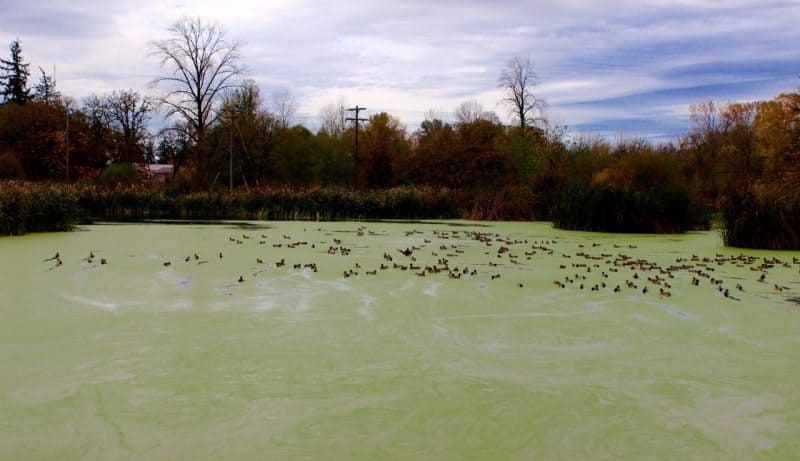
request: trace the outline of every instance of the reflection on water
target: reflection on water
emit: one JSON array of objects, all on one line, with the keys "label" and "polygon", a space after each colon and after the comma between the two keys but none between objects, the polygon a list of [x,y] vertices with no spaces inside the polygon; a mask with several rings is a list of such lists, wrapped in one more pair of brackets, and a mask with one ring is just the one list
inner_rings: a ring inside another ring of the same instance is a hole
[{"label": "reflection on water", "polygon": [[6,423],[0,431],[0,459],[258,459],[266,456],[276,459],[652,459],[655,452],[669,459],[798,459],[800,397],[794,386],[800,377],[800,314],[798,310],[800,254],[725,249],[714,232],[671,236],[595,234],[557,231],[545,223],[442,222],[381,222],[159,223],[85,226],[84,231],[0,239],[0,414]]}]

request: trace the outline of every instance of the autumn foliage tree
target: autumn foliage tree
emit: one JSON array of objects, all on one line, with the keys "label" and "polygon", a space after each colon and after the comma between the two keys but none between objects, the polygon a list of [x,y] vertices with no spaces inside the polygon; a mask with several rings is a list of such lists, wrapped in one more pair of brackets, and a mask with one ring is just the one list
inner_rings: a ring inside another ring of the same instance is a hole
[{"label": "autumn foliage tree", "polygon": [[396,171],[398,173],[408,158],[408,144],[406,139],[405,128],[398,120],[383,111],[370,117],[369,122],[364,130],[363,143],[365,155],[364,166],[361,170],[363,177],[361,183],[375,188],[392,186],[395,181]]},{"label": "autumn foliage tree", "polygon": [[49,179],[63,177],[66,165],[65,151],[65,110],[37,102],[29,102],[23,105],[14,103],[0,106],[0,156],[4,157],[6,171],[1,174],[7,177],[22,177],[30,179]]},{"label": "autumn foliage tree", "polygon": [[453,187],[457,185],[456,158],[457,158],[456,135],[454,127],[438,118],[431,118],[423,121],[419,129],[414,133],[411,166],[409,170],[409,176],[413,177],[417,183]]},{"label": "autumn foliage tree", "polygon": [[782,93],[772,100],[759,102],[756,106],[756,112],[753,122],[754,137],[764,161],[764,175],[774,179],[781,188],[787,188],[797,190],[800,186],[800,94]]}]

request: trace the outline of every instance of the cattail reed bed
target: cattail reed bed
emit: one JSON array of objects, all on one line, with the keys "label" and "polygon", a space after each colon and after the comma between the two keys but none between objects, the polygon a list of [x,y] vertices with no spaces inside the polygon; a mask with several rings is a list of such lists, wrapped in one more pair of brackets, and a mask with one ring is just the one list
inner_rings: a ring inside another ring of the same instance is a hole
[{"label": "cattail reed bed", "polygon": [[609,232],[658,233],[682,233],[692,229],[709,229],[709,214],[687,189],[654,188],[649,190],[634,190],[611,184],[600,184],[589,186],[571,186],[555,199],[552,215],[554,227],[571,230]]},{"label": "cattail reed bed", "polygon": [[723,205],[724,227],[722,231],[722,237],[725,245],[734,247],[747,248],[756,248],[778,250],[800,250],[800,195],[784,195],[773,191],[761,193],[734,194],[726,199]]},{"label": "cattail reed bed", "polygon": [[302,189],[280,188],[254,188],[227,193],[211,192],[196,192],[173,194],[166,190],[148,189],[138,187],[108,188],[83,188],[80,194],[80,208],[89,218],[119,220],[164,219],[254,219],[277,220],[312,219],[330,220],[337,219],[398,219],[459,218],[459,201],[456,196],[457,192],[446,189],[426,189],[400,188],[385,190],[351,190],[340,188],[316,188]]},{"label": "cattail reed bed", "polygon": [[[350,189],[342,187],[313,187],[309,188],[267,187],[237,190],[231,193],[210,191],[180,193],[162,186],[145,185],[105,186],[88,183],[71,184],[21,181],[0,181],[0,232],[4,235],[20,235],[30,232],[67,231],[76,223],[95,220],[136,221],[155,219],[213,220],[218,219],[286,220],[456,219],[514,221],[552,220],[555,227],[574,230],[614,232],[678,233],[709,226],[709,213],[689,194],[661,190],[633,191],[607,185],[568,189],[562,193],[553,195],[552,203],[545,203],[541,195],[528,188],[510,187],[488,190],[404,186],[387,189]],[[752,194],[724,202],[722,235],[725,245],[746,248],[783,249],[800,250],[800,199]]]},{"label": "cattail reed bed", "polygon": [[78,219],[80,215],[78,189],[73,186],[66,186],[54,183],[21,182],[17,181],[5,181],[0,184],[0,231],[4,235],[21,235],[28,232],[61,231],[69,230]]},{"label": "cattail reed bed", "polygon": [[71,184],[0,181],[0,228],[5,235],[19,235],[29,232],[69,230],[75,222],[97,220],[137,221],[151,219],[239,219],[284,220],[306,219],[317,220],[378,219],[459,219],[530,220],[537,218],[533,212],[537,207],[535,195],[522,189],[487,191],[424,187],[403,187],[357,190],[333,187],[292,188],[286,187],[267,187],[238,190],[232,193],[211,191],[180,193],[158,186],[127,185],[110,187],[84,183]]}]

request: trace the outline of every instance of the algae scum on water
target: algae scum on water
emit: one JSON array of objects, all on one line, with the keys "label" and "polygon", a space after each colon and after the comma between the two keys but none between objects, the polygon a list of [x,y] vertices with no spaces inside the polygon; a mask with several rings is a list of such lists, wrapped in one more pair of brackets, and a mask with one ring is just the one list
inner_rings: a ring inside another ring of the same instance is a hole
[{"label": "algae scum on water", "polygon": [[725,249],[714,232],[665,237],[578,233],[554,230],[546,223],[272,222],[268,223],[91,225],[73,232],[0,239],[0,459],[629,459],[798,459],[800,453],[800,310],[795,300],[800,293],[800,253],[774,253]]}]

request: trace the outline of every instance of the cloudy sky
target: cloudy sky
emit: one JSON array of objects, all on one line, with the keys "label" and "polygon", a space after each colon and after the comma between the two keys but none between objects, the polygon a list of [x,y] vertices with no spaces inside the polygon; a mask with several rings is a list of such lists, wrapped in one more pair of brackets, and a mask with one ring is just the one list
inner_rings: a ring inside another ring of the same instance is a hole
[{"label": "cloudy sky", "polygon": [[[601,2],[576,1],[384,0],[354,1],[274,0],[245,1],[83,0],[4,0],[0,20],[0,42],[6,44],[19,37],[25,61],[32,63],[32,80],[38,79],[38,65],[55,74],[61,92],[78,99],[90,94],[130,88],[147,94],[147,83],[158,71],[158,60],[147,55],[149,41],[166,37],[168,26],[182,16],[197,16],[223,24],[230,39],[243,42],[244,63],[264,94],[287,86],[300,104],[297,121],[316,128],[320,107],[336,100],[368,107],[370,113],[385,111],[398,117],[413,131],[428,111],[451,112],[461,101],[476,100],[508,121],[496,83],[503,65],[515,54],[533,58],[541,81],[537,92],[547,101],[549,117],[575,133],[620,134],[658,138],[676,137],[686,130],[689,104],[703,100],[744,101],[770,98],[800,85],[800,1],[724,1],[609,0]],[[8,56],[7,44],[1,53]]]}]

